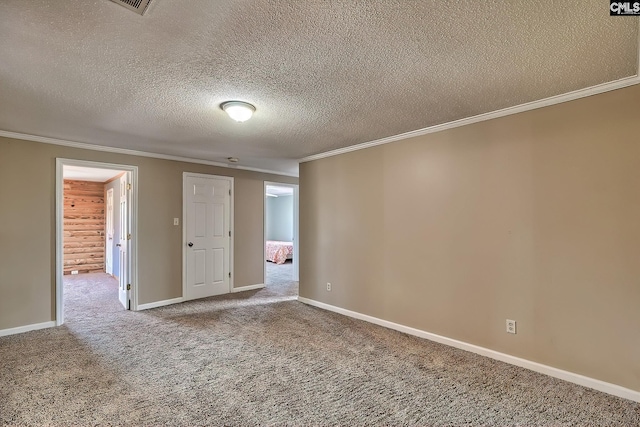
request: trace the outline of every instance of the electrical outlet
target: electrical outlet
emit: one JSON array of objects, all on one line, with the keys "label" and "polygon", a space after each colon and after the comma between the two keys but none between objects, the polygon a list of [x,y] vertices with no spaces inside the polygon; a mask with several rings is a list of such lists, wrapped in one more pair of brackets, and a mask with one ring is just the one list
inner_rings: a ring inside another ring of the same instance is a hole
[{"label": "electrical outlet", "polygon": [[179,225],[179,218],[174,218],[173,221],[173,225],[175,226]]},{"label": "electrical outlet", "polygon": [[327,283],[326,287],[327,291],[331,291],[331,287],[332,287],[331,283],[327,282]]},{"label": "electrical outlet", "polygon": [[72,270],[71,273],[73,275],[77,275],[79,271],[77,270]]},{"label": "electrical outlet", "polygon": [[507,333],[516,334],[516,321],[514,320],[507,319],[506,322],[506,329]]}]

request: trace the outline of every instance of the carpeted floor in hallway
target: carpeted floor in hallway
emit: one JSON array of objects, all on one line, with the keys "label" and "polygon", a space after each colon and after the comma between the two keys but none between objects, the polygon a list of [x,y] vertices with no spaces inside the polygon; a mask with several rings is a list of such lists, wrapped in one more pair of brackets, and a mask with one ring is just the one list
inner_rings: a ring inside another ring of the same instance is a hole
[{"label": "carpeted floor in hallway", "polygon": [[297,283],[268,284],[264,289],[216,297],[139,312],[124,311],[117,298],[117,283],[105,274],[69,276],[65,283],[66,321],[64,326],[0,338],[0,425],[433,425],[640,426],[640,405],[493,360],[304,305],[296,301]]},{"label": "carpeted floor in hallway", "polygon": [[297,282],[293,282],[293,265],[291,260],[287,260],[284,264],[277,264],[267,261],[265,262],[266,266],[265,286],[274,286],[285,287],[297,296],[298,294],[298,289]]}]

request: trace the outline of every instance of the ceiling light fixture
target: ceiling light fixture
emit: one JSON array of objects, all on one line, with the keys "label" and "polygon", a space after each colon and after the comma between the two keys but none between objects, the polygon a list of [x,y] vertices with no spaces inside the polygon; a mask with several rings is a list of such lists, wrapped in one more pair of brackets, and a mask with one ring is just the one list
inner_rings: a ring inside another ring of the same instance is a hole
[{"label": "ceiling light fixture", "polygon": [[256,109],[253,105],[245,102],[239,101],[228,101],[221,104],[220,106],[231,118],[237,122],[243,122],[249,120],[252,116]]},{"label": "ceiling light fixture", "polygon": [[236,163],[240,160],[238,158],[234,157],[229,157],[227,158],[228,162],[232,163]]}]

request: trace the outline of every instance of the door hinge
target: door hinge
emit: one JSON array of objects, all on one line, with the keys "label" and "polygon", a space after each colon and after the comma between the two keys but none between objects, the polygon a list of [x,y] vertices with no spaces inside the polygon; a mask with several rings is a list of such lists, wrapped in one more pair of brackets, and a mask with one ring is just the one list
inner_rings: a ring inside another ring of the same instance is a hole
[{"label": "door hinge", "polygon": [[127,190],[131,190],[132,187],[130,183],[127,183]]},{"label": "door hinge", "polygon": [[131,284],[127,284],[127,287],[126,288],[128,291],[131,290]]},{"label": "door hinge", "polygon": [[228,273],[229,277],[230,279],[231,277],[231,272]]},{"label": "door hinge", "polygon": [[231,190],[229,188],[229,194],[231,197]]},{"label": "door hinge", "polygon": [[131,240],[131,234],[129,234],[131,233],[127,234],[127,240]]},{"label": "door hinge", "polygon": [[229,231],[229,237],[231,237],[231,231]]}]

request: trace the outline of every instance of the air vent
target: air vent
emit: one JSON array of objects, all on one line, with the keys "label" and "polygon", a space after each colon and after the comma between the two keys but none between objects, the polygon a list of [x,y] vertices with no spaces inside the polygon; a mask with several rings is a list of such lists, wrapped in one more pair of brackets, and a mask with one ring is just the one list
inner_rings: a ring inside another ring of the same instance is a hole
[{"label": "air vent", "polygon": [[143,15],[149,4],[152,0],[111,0],[111,1],[120,5],[141,15]]}]

